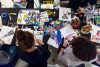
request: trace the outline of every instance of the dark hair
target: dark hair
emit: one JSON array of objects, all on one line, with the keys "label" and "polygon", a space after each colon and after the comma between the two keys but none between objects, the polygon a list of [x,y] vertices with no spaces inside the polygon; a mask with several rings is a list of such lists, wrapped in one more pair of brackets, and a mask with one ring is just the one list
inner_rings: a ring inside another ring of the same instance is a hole
[{"label": "dark hair", "polygon": [[73,39],[71,43],[73,51],[73,54],[79,59],[83,61],[88,61],[92,60],[96,58],[96,46],[89,40],[84,37],[78,37],[74,39]]},{"label": "dark hair", "polygon": [[18,30],[16,34],[16,36],[18,43],[19,47],[25,50],[31,48],[32,47],[34,43],[34,39],[33,34],[27,31]]}]

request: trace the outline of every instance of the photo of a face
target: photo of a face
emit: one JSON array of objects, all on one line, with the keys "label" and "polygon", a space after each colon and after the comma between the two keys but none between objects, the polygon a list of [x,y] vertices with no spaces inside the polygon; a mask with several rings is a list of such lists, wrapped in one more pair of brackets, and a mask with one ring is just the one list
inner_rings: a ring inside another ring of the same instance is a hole
[{"label": "photo of a face", "polygon": [[59,11],[59,20],[67,21],[71,21],[71,9],[69,8],[60,8]]}]

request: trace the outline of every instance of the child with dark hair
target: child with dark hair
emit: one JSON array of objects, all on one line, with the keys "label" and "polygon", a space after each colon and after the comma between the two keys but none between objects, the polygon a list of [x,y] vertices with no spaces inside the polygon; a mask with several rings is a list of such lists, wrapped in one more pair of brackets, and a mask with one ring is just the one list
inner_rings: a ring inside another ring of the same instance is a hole
[{"label": "child with dark hair", "polygon": [[76,67],[82,64],[89,63],[91,63],[97,60],[97,58],[96,53],[97,53],[95,45],[90,41],[84,37],[76,37],[78,38],[74,38],[71,42],[69,47],[67,44],[68,47],[66,47],[66,44],[69,43],[65,41],[67,40],[64,40],[64,43],[62,48],[59,54],[58,59],[58,60],[64,64],[66,66],[71,67],[69,66],[74,67]]},{"label": "child with dark hair", "polygon": [[[24,61],[28,63],[28,67],[42,67],[40,66],[45,67],[47,67],[47,61],[50,56],[50,51],[48,50],[48,46],[47,42],[44,42],[49,39],[45,38],[47,39],[44,41],[45,37],[43,37],[43,42],[35,37],[34,35],[33,37],[33,34],[27,31],[18,30],[16,34],[17,41],[18,45],[20,48],[18,52],[18,56],[17,57]],[[36,46],[35,43],[38,43],[39,44],[38,47],[34,47]]]}]

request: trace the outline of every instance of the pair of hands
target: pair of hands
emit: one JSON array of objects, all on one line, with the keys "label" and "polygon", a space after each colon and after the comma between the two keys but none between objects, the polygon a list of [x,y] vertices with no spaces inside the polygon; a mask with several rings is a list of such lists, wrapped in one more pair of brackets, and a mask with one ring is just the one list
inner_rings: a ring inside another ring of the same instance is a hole
[{"label": "pair of hands", "polygon": [[63,46],[61,48],[60,52],[64,54],[64,48],[67,48],[69,45],[69,40],[68,40],[65,38],[64,37]]},{"label": "pair of hands", "polygon": [[34,36],[35,45],[37,46],[42,45],[44,45],[44,43],[39,39]]},{"label": "pair of hands", "polygon": [[[72,40],[68,40],[69,39],[64,38],[63,44],[64,45],[62,46],[67,48],[69,45],[71,41],[76,38],[74,35]],[[63,53],[64,53],[64,48],[61,48],[60,52]],[[70,45],[70,47],[71,47],[71,46]]]},{"label": "pair of hands", "polygon": [[82,14],[85,13],[85,9],[81,7],[80,6],[77,10],[78,14]]}]

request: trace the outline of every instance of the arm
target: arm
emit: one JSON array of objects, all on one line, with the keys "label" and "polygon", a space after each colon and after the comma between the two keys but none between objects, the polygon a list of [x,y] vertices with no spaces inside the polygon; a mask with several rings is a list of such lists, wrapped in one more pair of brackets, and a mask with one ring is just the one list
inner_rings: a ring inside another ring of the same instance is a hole
[{"label": "arm", "polygon": [[[44,45],[37,47],[39,51],[40,51],[43,57],[44,61],[48,61],[47,60],[50,56],[51,54],[49,50],[48,51],[48,46],[47,42],[50,36],[51,35],[45,35],[43,36],[43,40],[42,44]],[[40,44],[41,44],[41,43],[40,42]]]},{"label": "arm", "polygon": [[58,60],[65,66],[67,66],[67,62],[68,64],[67,60],[68,56],[67,58],[68,55],[68,52],[70,47],[68,45],[68,40],[64,39],[63,46],[62,46],[58,56]]},{"label": "arm", "polygon": [[66,67],[68,66],[67,58],[68,60],[67,54],[64,54],[64,48],[61,48],[61,50],[58,56],[58,61],[64,65]]}]

